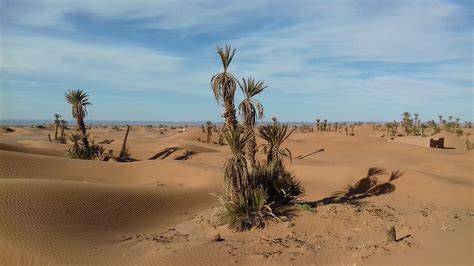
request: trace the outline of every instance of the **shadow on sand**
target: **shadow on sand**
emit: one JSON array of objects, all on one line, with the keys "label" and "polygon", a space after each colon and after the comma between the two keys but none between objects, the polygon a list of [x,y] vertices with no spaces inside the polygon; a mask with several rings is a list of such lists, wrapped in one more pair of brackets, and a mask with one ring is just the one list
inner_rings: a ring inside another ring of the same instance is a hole
[{"label": "shadow on sand", "polygon": [[373,167],[368,170],[367,176],[361,179],[354,185],[350,185],[346,186],[343,190],[334,192],[331,196],[324,198],[320,200],[309,202],[304,203],[308,205],[313,208],[324,205],[340,203],[353,203],[357,202],[362,199],[369,197],[376,196],[393,192],[397,187],[391,182],[401,177],[404,173],[399,171],[399,170],[391,172],[389,180],[387,182],[379,183],[377,177],[388,173],[384,169],[375,167]]}]

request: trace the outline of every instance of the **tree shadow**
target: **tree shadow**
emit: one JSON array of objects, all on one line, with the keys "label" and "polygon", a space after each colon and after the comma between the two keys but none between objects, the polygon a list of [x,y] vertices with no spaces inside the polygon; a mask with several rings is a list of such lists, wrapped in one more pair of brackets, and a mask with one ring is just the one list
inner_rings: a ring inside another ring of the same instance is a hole
[{"label": "tree shadow", "polygon": [[311,155],[321,152],[325,151],[325,149],[321,149],[317,150],[313,152],[309,153],[305,155],[300,155],[296,157],[294,158],[296,159],[303,159]]},{"label": "tree shadow", "polygon": [[370,197],[385,194],[392,193],[397,187],[391,182],[401,177],[404,173],[399,170],[391,172],[388,182],[379,183],[377,176],[388,174],[385,169],[374,167],[368,169],[367,176],[361,179],[353,185],[349,185],[340,191],[333,192],[332,195],[319,200],[305,203],[306,204],[313,208],[324,205],[342,203],[359,203],[360,200]]},{"label": "tree shadow", "polygon": [[160,160],[164,159],[173,153],[182,148],[176,147],[169,147],[161,150],[157,153],[148,159],[149,160],[161,159]]},{"label": "tree shadow", "polygon": [[191,159],[195,154],[196,156],[197,152],[190,150],[186,150],[183,154],[178,156],[173,159],[176,160],[186,160]]}]

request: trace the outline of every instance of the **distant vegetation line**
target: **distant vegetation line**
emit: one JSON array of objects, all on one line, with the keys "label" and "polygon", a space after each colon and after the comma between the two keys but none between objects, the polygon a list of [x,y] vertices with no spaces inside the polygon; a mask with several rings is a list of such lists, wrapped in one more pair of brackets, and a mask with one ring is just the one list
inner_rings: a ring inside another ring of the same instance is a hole
[{"label": "distant vegetation line", "polygon": [[[200,126],[206,123],[207,120],[199,121],[151,121],[129,120],[88,120],[88,124],[95,125],[145,125],[143,126],[150,125],[156,126],[160,125],[177,125]],[[0,125],[5,126],[28,126],[42,124],[51,124],[51,119],[0,119]],[[304,124],[315,123],[311,121],[283,121],[283,123],[294,125],[300,125]],[[210,121],[214,124],[218,125],[222,125],[224,123],[221,121]],[[336,121],[334,122],[349,123],[358,122],[360,121]],[[384,123],[389,121],[369,121],[371,122],[380,123]],[[75,120],[67,120],[70,124],[74,124]],[[271,123],[271,121],[258,123],[261,124],[267,124]]]}]

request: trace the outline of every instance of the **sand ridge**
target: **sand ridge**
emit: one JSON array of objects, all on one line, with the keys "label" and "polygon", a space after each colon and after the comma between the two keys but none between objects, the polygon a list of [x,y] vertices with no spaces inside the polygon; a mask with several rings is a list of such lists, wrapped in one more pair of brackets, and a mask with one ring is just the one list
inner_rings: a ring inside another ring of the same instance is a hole
[{"label": "sand ridge", "polygon": [[[86,264],[123,264],[178,265],[201,264],[207,265],[228,264],[292,264],[375,263],[450,263],[473,264],[474,209],[473,204],[473,153],[465,150],[463,146],[464,139],[453,134],[441,134],[454,149],[439,150],[427,148],[426,138],[380,138],[380,132],[365,126],[356,127],[356,136],[349,136],[336,132],[294,133],[285,144],[295,156],[309,155],[286,163],[288,167],[302,182],[306,190],[305,200],[309,203],[319,201],[363,177],[369,167],[383,167],[390,171],[400,169],[406,174],[393,182],[396,188],[393,193],[341,204],[333,204],[298,210],[296,220],[274,224],[265,229],[241,233],[230,232],[225,226],[218,226],[213,215],[217,203],[211,195],[222,186],[222,164],[229,153],[225,146],[200,142],[197,138],[206,139],[200,128],[189,127],[186,132],[135,126],[131,129],[128,142],[132,155],[140,161],[125,163],[75,160],[64,157],[68,145],[47,142],[47,134],[54,133],[50,127],[45,129],[12,127],[16,131],[0,134],[0,251],[0,263],[9,265]],[[89,132],[98,141],[115,140],[105,146],[109,149],[119,150],[124,133],[113,128],[94,127]],[[399,242],[385,245],[385,231],[389,225],[396,225]],[[170,147],[179,147],[176,151],[164,159],[146,160],[159,151]],[[187,150],[196,152],[185,160],[175,160]],[[218,232],[223,237],[223,242],[212,241]],[[217,143],[217,133],[211,139]],[[323,151],[307,155],[319,149]]]}]

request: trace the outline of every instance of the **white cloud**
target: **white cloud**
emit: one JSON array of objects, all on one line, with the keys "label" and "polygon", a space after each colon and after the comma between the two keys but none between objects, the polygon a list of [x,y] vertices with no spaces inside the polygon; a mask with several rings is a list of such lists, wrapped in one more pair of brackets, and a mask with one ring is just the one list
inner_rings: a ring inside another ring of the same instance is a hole
[{"label": "white cloud", "polygon": [[116,45],[115,43],[95,43],[40,36],[29,36],[11,33],[3,34],[1,54],[1,69],[3,76],[16,74],[31,80],[39,80],[52,82],[57,81],[65,81],[69,84],[79,83],[84,84],[90,84],[94,86],[127,90],[174,90],[178,92],[184,92],[185,84],[189,77],[179,77],[179,73],[184,69],[185,59],[178,56],[167,55],[153,50],[135,46]]},{"label": "white cloud", "polygon": [[[2,75],[20,75],[29,80],[90,84],[96,87],[117,88],[128,90],[160,90],[203,95],[208,94],[210,76],[220,68],[219,58],[210,52],[216,44],[230,43],[238,49],[230,70],[237,76],[253,76],[269,85],[269,90],[290,94],[331,97],[351,97],[373,101],[387,101],[399,106],[416,103],[419,99],[439,101],[448,97],[472,97],[472,22],[469,8],[449,1],[332,1],[261,1],[249,0],[220,2],[216,0],[176,1],[168,0],[110,1],[84,0],[80,1],[40,0],[32,1],[18,0],[5,5],[2,11],[4,25],[11,28],[2,34]],[[71,32],[80,37],[82,28],[77,24],[79,17],[91,25],[99,25],[107,29],[107,23],[144,30],[153,35],[153,30],[167,30],[192,47],[197,39],[202,44],[210,35],[212,40],[205,49],[196,44],[193,53],[174,49],[173,56],[160,51],[160,43],[156,43],[157,50],[140,47],[140,43],[125,46],[119,41],[127,36],[114,36],[119,43],[103,38],[101,43],[89,43],[90,37],[70,40]],[[17,28],[28,31],[36,31],[35,35],[17,34]],[[350,64],[367,62],[379,64],[369,67]],[[390,65],[398,65],[397,71],[391,71]]]}]

